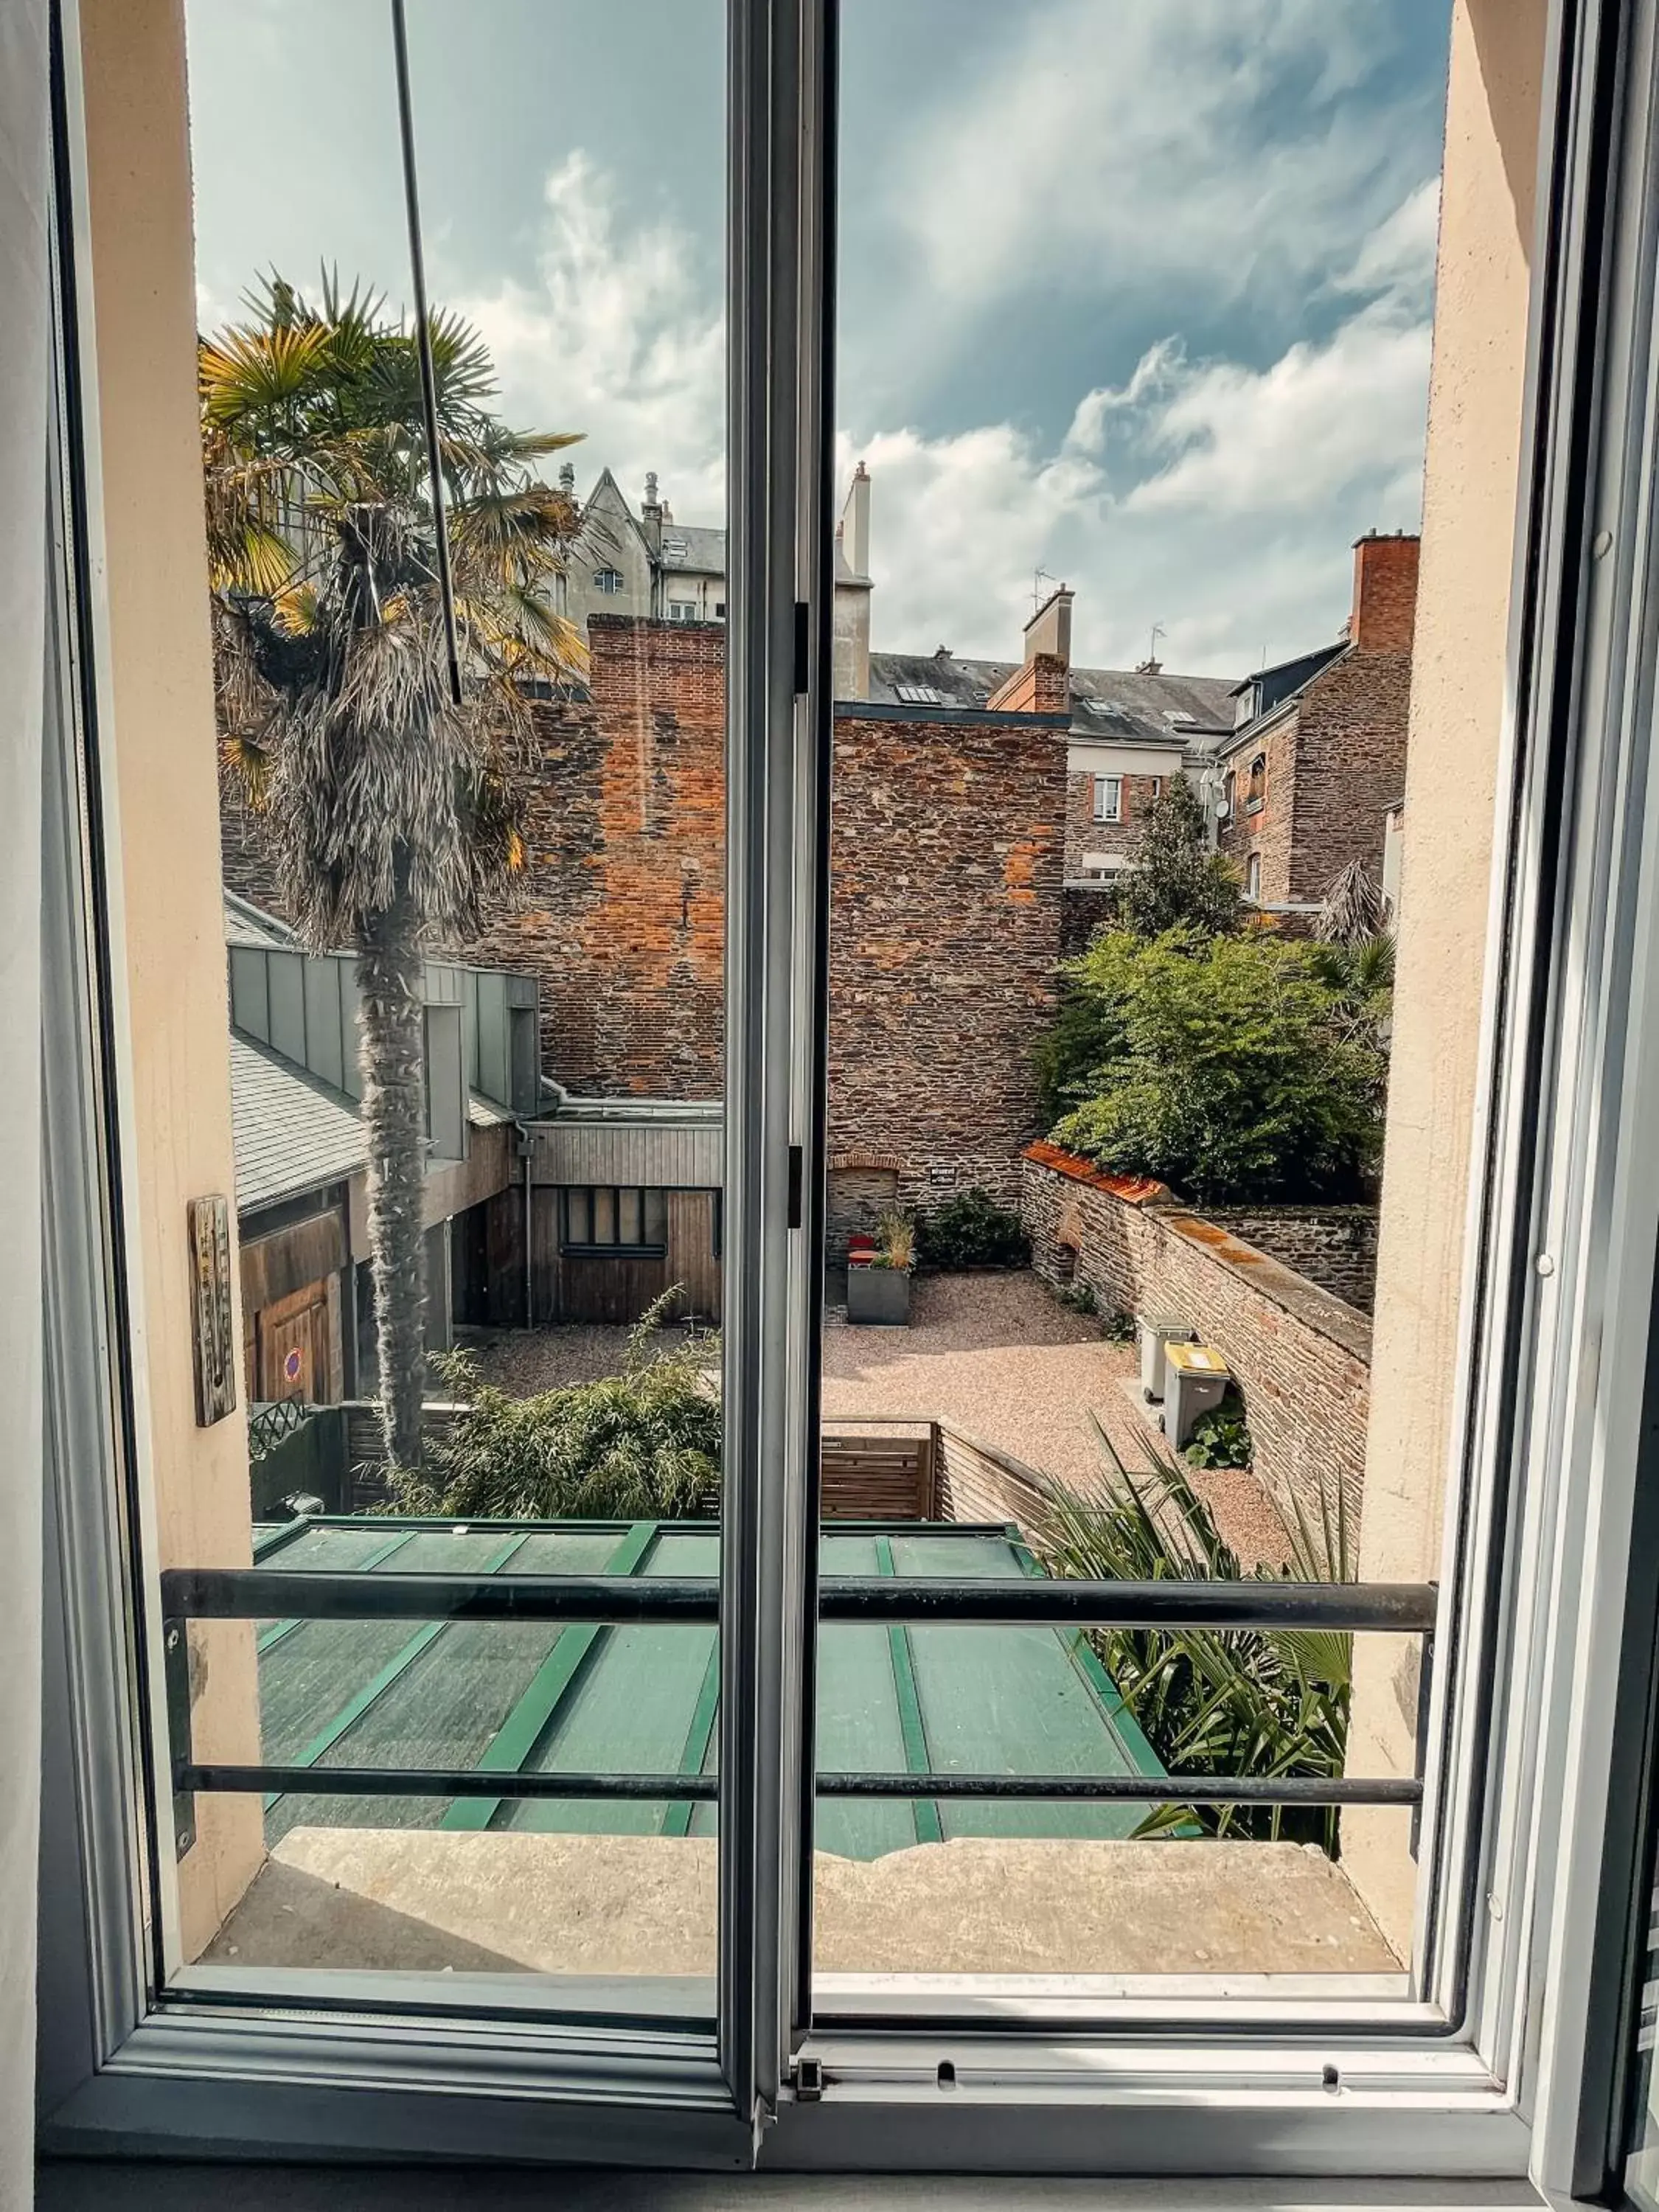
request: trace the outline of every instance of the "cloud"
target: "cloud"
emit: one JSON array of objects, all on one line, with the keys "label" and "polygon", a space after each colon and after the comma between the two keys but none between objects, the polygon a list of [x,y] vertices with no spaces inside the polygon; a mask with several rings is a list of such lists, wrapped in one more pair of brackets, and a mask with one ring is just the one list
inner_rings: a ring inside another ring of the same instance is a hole
[{"label": "cloud", "polygon": [[1417,526],[1431,327],[1419,307],[1421,243],[1432,186],[1422,186],[1376,225],[1342,284],[1349,294],[1376,289],[1322,340],[1297,340],[1265,368],[1190,357],[1176,333],[1151,347],[1122,386],[1088,391],[1054,449],[1007,421],[943,437],[884,429],[842,442],[842,469],[861,455],[872,470],[872,627],[880,647],[1012,656],[1039,569],[1066,577],[1078,592],[1074,631],[1079,659],[1118,666],[1142,657],[1154,622],[1165,629],[1164,659],[1190,672],[1241,673],[1263,654],[1286,653],[1335,635],[1347,605],[1349,542],[1365,528]]},{"label": "cloud", "polygon": [[492,349],[501,380],[503,407],[517,425],[583,431],[586,442],[571,455],[584,485],[607,465],[636,502],[646,471],[655,470],[681,520],[717,521],[725,510],[724,320],[718,276],[706,282],[691,239],[670,221],[623,227],[611,182],[585,154],[577,151],[547,177],[533,284],[513,277],[453,303],[477,323]]},{"label": "cloud", "polygon": [[1332,5],[1329,0],[1168,0],[1132,7],[1119,0],[1060,0],[1014,12],[1012,43],[979,47],[977,76],[963,98],[940,104],[895,155],[890,185],[896,222],[909,234],[925,270],[930,300],[945,308],[1000,299],[1014,286],[1162,296],[1187,283],[1207,287],[1206,311],[1255,287],[1292,295],[1342,258],[1422,171],[1423,148],[1400,103],[1366,97],[1369,82],[1393,43],[1388,10]]}]

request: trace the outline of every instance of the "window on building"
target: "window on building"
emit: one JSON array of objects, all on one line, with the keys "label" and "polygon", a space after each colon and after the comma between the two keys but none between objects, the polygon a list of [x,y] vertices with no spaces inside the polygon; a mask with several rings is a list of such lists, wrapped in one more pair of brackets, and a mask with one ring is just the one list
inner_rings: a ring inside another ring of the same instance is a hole
[{"label": "window on building", "polygon": [[699,619],[698,604],[694,600],[670,599],[666,607],[667,618],[672,622],[691,623]]},{"label": "window on building", "polygon": [[1245,799],[1245,811],[1251,813],[1260,811],[1264,802],[1267,763],[1265,753],[1256,755],[1249,763]]},{"label": "window on building", "polygon": [[1121,817],[1122,778],[1114,775],[1096,775],[1093,781],[1093,820],[1103,823],[1117,823]]},{"label": "window on building", "polygon": [[901,683],[895,687],[896,699],[902,703],[921,706],[938,706],[945,703],[945,694],[936,687],[926,684]]},{"label": "window on building", "polygon": [[1254,850],[1249,856],[1246,876],[1246,895],[1251,901],[1259,902],[1261,891],[1261,854]]},{"label": "window on building", "polygon": [[606,595],[615,595],[623,591],[625,580],[621,573],[611,568],[604,568],[593,572],[592,581],[595,589]]},{"label": "window on building", "polygon": [[658,1256],[665,1252],[667,1236],[667,1193],[660,1188],[569,1186],[561,1191],[560,1219],[560,1249],[568,1254]]},{"label": "window on building", "polygon": [[1151,781],[1150,797],[1155,800],[1162,797],[1163,791],[1163,777],[1155,775]]},{"label": "window on building", "polygon": [[714,611],[715,618],[719,620],[725,620],[726,613],[726,604],[723,599],[715,603]]},{"label": "window on building", "polygon": [[1235,771],[1229,769],[1224,776],[1222,789],[1222,809],[1224,815],[1231,816],[1235,808],[1237,779]]}]

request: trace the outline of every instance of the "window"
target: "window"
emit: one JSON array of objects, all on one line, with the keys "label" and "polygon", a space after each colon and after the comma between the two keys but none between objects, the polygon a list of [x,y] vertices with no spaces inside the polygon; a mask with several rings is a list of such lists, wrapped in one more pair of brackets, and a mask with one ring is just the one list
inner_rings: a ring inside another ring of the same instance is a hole
[{"label": "window", "polygon": [[695,600],[671,599],[667,603],[667,617],[672,622],[691,623],[699,619],[699,607]]},{"label": "window", "polygon": [[[178,1239],[188,1200],[235,1190],[239,1162],[221,1082],[191,1085],[190,1147],[167,1076],[211,1075],[224,994],[214,839],[171,836],[179,799],[210,808],[213,749],[180,740],[214,711],[204,625],[179,612],[176,579],[202,557],[199,501],[146,471],[148,386],[167,373],[149,318],[190,298],[189,190],[175,132],[127,119],[182,112],[183,52],[131,41],[119,84],[79,71],[96,149],[89,202],[58,229],[66,292],[96,294],[97,416],[61,441],[90,471],[119,471],[121,497],[76,499],[64,696],[83,673],[116,711],[65,719],[45,1024],[55,1480],[49,1522],[70,1571],[54,1585],[51,1870],[87,1868],[48,1948],[88,1935],[82,1998],[60,2039],[120,2063],[42,2094],[75,2148],[145,2130],[195,2148],[235,2128],[301,2156],[394,2142],[413,2157],[1521,2172],[1550,2128],[1531,2054],[1571,2074],[1583,2044],[1554,2026],[1577,1967],[1559,1863],[1582,1893],[1591,1839],[1609,1825],[1598,1699],[1613,1679],[1601,1547],[1638,1431],[1658,1191],[1650,1171],[1656,981],[1638,957],[1652,906],[1642,702],[1651,696],[1644,0],[1562,39],[1569,82],[1504,43],[1531,10],[1471,0],[1446,151],[1447,227],[1487,290],[1449,297],[1436,353],[1455,398],[1459,441],[1430,441],[1432,523],[1455,647],[1419,671],[1413,706],[1437,742],[1413,766],[1426,819],[1454,817],[1465,754],[1482,749],[1510,823],[1401,921],[1392,1048],[1455,1064],[1384,1193],[1422,1326],[1334,1322],[1328,1291],[1227,1337],[1256,1458],[1201,1485],[1219,1526],[1226,1499],[1344,1483],[1358,1571],[1160,1577],[1142,1626],[1120,1620],[1142,1579],[1093,1516],[1100,1465],[1085,1408],[1169,1468],[1116,1316],[1102,1221],[1137,1261],[1174,1250],[1165,1279],[1135,1280],[1146,1320],[1225,1262],[1225,1237],[1191,1231],[1224,1160],[1218,1146],[1172,1206],[1133,1206],[1118,1176],[1050,1138],[1031,1058],[1051,1030],[1063,908],[1064,735],[1030,718],[831,718],[830,517],[820,510],[836,429],[818,380],[831,272],[811,264],[836,173],[844,199],[877,173],[854,140],[827,144],[822,77],[744,0],[732,46],[731,726],[647,848],[607,823],[614,927],[583,911],[548,955],[534,1127],[458,1097],[467,1158],[417,1163],[398,1193],[416,1226],[490,1169],[484,1214],[416,1267],[494,1300],[486,1376],[635,1385],[578,1371],[597,1334],[639,1316],[610,1304],[727,1250],[724,1363],[678,1399],[701,1508],[657,1516],[637,1505],[641,1460],[598,1452],[614,1511],[532,1514],[504,1530],[492,1510],[526,1449],[446,1512],[251,1520],[238,1419],[198,1425],[191,1360],[220,1359],[231,1304],[207,1251],[186,1283]],[[1309,1671],[1311,1637],[1332,1639],[1325,1734],[1288,1771],[1204,1720],[1207,1772],[1161,1735],[1136,1634],[1276,1635],[1276,1687]],[[1179,611],[1166,554],[1134,611],[1214,642],[1216,698],[1256,647],[1194,592]],[[873,244],[878,191],[839,229],[843,310],[879,333],[894,310]],[[1551,217],[1533,267],[1539,422],[1526,414],[1514,178],[1540,174]],[[560,781],[528,842],[590,890],[595,817]],[[1319,275],[1382,265],[1364,249],[1392,216],[1346,170]],[[434,1405],[422,1346],[385,1390],[414,1388],[417,1468],[435,1483],[467,1409]],[[1288,12],[1290,103],[1342,97],[1356,52],[1307,68],[1326,11]],[[872,1249],[826,1275],[829,1180],[878,1193]],[[890,1],[842,10],[850,88],[901,53]],[[1507,678],[1492,488],[1513,481],[1523,529]],[[1364,1410],[1391,1390],[1387,1510],[1366,1512]],[[1290,930],[1216,934],[1218,968],[1298,958]],[[1188,547],[1261,562],[1261,530],[1200,511]],[[260,1898],[301,1890],[321,1917],[288,1914],[275,1962],[251,1955]],[[1148,1351],[1176,1431],[1212,1370]],[[1571,160],[1525,144],[1528,88],[1573,126]],[[144,713],[154,663],[193,681],[199,714]],[[970,160],[929,212],[983,235]],[[708,835],[729,795],[732,849],[682,873],[674,842]],[[1194,149],[1142,149],[1151,190],[1187,187]],[[1075,1471],[1078,1549],[1055,1535],[1048,1475]],[[949,1230],[961,1265],[911,1281],[916,1221],[924,1249]],[[123,1267],[143,1266],[143,1337],[124,1335]],[[812,629],[814,682],[792,690],[797,604]],[[1286,148],[1341,138],[1343,115],[1304,114]],[[1616,557],[1585,564],[1578,522],[1605,515]],[[301,1082],[277,1133],[312,1127],[321,1085]],[[1489,876],[1503,938],[1483,1027]],[[1490,404],[1467,404],[1466,364],[1504,370]],[[1354,1115],[1376,1092],[1375,1040],[1356,1054]],[[198,367],[186,349],[167,420],[186,422]],[[1494,118],[1481,72],[1500,58],[1514,112]],[[1243,1423],[1223,1407],[1203,1440],[1237,1455]],[[1272,1911],[1231,1910],[1227,1884],[1267,1884]],[[1370,1155],[1306,1164],[1365,1188]],[[1104,1115],[1069,1117],[1070,1142],[1103,1147]],[[640,1975],[629,1948],[642,1924],[666,1939]],[[95,33],[114,0],[85,0],[71,35]],[[408,1304],[416,1278],[381,1273],[381,1302]],[[892,131],[848,98],[842,131]],[[1598,480],[1547,499],[1587,451]],[[355,1142],[356,1102],[330,1109],[334,1139]],[[56,2036],[63,1992],[49,1982],[41,2017]]]},{"label": "window", "polygon": [[1150,796],[1152,799],[1156,800],[1161,798],[1163,792],[1163,777],[1155,775],[1151,781]]},{"label": "window", "polygon": [[1261,893],[1261,855],[1259,851],[1252,851],[1248,857],[1246,877],[1246,896],[1253,902],[1259,902]]},{"label": "window", "polygon": [[1121,817],[1122,779],[1119,776],[1098,775],[1093,778],[1093,820],[1103,823],[1117,823]]},{"label": "window", "polygon": [[606,595],[614,595],[623,591],[625,580],[621,573],[611,568],[605,568],[593,572],[592,581],[595,589]]},{"label": "window", "polygon": [[909,683],[900,683],[895,687],[896,697],[901,703],[921,706],[938,706],[945,703],[945,695],[937,688],[930,685]]},{"label": "window", "polygon": [[1245,811],[1251,814],[1261,811],[1265,800],[1265,790],[1267,765],[1265,754],[1258,754],[1249,763],[1245,802]]},{"label": "window", "polygon": [[1222,788],[1222,813],[1224,817],[1231,817],[1234,810],[1236,802],[1236,772],[1230,769],[1224,775]]},{"label": "window", "polygon": [[659,1188],[620,1188],[607,1187],[568,1187],[561,1191],[561,1249],[567,1254],[592,1254],[615,1256],[642,1255],[657,1256],[665,1253],[667,1240],[667,1194]]}]

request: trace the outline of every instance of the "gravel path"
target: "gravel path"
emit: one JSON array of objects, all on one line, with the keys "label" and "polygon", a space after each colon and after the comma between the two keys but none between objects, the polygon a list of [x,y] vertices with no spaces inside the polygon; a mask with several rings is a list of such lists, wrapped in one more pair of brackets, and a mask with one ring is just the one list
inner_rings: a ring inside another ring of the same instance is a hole
[{"label": "gravel path", "polygon": [[[1036,1276],[1026,1273],[919,1277],[913,1285],[912,1322],[908,1330],[850,1326],[841,1310],[831,1310],[824,1332],[823,1409],[826,1421],[848,1413],[941,1417],[1081,1492],[1097,1488],[1108,1468],[1091,1417],[1098,1418],[1120,1459],[1133,1474],[1163,1456],[1162,1439],[1141,1410],[1135,1351],[1103,1340],[1097,1322],[1062,1307]],[[1190,1471],[1190,1480],[1247,1571],[1261,1560],[1277,1565],[1289,1553],[1283,1525],[1259,1483],[1248,1471]]]},{"label": "gravel path", "polygon": [[[829,1310],[823,1339],[823,1409],[826,1420],[856,1413],[908,1419],[938,1416],[1083,1492],[1097,1486],[1106,1465],[1091,1415],[1099,1418],[1121,1461],[1133,1473],[1161,1453],[1161,1440],[1141,1412],[1133,1348],[1106,1342],[1096,1321],[1063,1308],[1034,1274],[1023,1273],[920,1277],[913,1284],[912,1322],[907,1329],[850,1326],[841,1306]],[[489,1336],[472,1344],[486,1378],[518,1395],[616,1373],[623,1362],[628,1332],[614,1326],[567,1325]],[[1254,1475],[1240,1471],[1192,1472],[1191,1480],[1247,1570],[1262,1560],[1276,1565],[1289,1554],[1283,1525]]]}]

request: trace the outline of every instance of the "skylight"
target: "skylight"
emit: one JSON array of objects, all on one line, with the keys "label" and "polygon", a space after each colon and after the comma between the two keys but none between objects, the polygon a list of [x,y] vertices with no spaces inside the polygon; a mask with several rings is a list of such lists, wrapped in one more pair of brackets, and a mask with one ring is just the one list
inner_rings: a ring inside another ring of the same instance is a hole
[{"label": "skylight", "polygon": [[911,684],[901,684],[896,686],[896,696],[901,702],[908,704],[937,706],[945,703],[945,695],[936,688],[929,685]]}]

